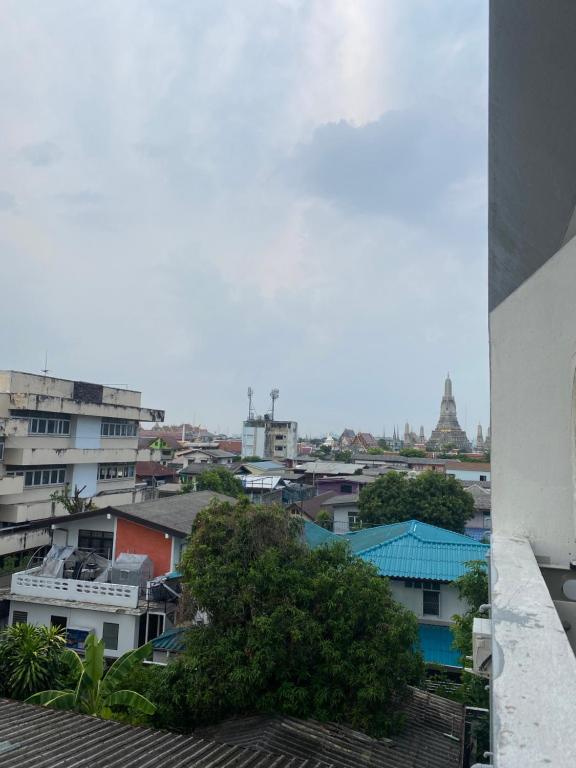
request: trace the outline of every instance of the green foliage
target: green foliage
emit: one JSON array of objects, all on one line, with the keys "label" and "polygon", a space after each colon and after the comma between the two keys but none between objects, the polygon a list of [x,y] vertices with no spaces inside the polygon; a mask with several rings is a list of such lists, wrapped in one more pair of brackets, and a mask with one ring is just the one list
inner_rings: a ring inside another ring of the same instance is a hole
[{"label": "green foliage", "polygon": [[333,527],[333,518],[329,511],[325,510],[321,510],[318,514],[316,518],[316,523],[320,526],[331,531]]},{"label": "green foliage", "polygon": [[241,481],[237,478],[227,469],[223,466],[214,465],[214,467],[201,473],[197,478],[196,487],[198,491],[205,490],[209,490],[237,498],[245,494]]},{"label": "green foliage", "polygon": [[146,697],[136,691],[124,688],[130,676],[143,660],[151,655],[152,648],[151,643],[130,651],[117,658],[106,673],[104,669],[104,640],[98,640],[91,633],[86,642],[84,660],[73,652],[67,651],[75,657],[76,684],[74,688],[60,690],[56,689],[44,690],[27,698],[28,702],[53,708],[71,710],[108,719],[113,717],[119,712],[128,715],[152,715],[156,708]]},{"label": "green foliage", "polygon": [[58,628],[19,623],[8,627],[0,632],[0,694],[11,698],[22,699],[50,685],[59,685],[66,677],[66,655],[70,653],[65,647],[65,638],[63,632]]},{"label": "green foliage", "polygon": [[91,498],[85,498],[81,496],[86,487],[78,488],[76,485],[73,493],[70,492],[70,485],[66,484],[63,491],[55,491],[50,496],[52,501],[62,504],[69,514],[78,514],[95,510],[96,506],[93,502]]},{"label": "green foliage", "polygon": [[360,492],[359,503],[359,515],[363,525],[373,525],[393,523],[414,519],[458,532],[463,532],[465,523],[473,514],[474,503],[472,497],[455,478],[436,472],[429,471],[421,473],[415,480],[396,472],[390,472],[378,478],[375,482],[365,486]]},{"label": "green foliage", "polygon": [[299,717],[340,722],[376,735],[388,734],[401,724],[399,711],[409,683],[418,682],[422,673],[421,657],[413,651],[417,638],[416,618],[393,600],[387,581],[381,578],[374,567],[350,555],[343,544],[310,551],[302,542],[302,521],[275,507],[257,507],[243,500],[234,506],[228,503],[215,503],[198,515],[181,566],[189,593],[194,596],[193,607],[206,610],[211,623],[190,629],[186,654],[150,680],[149,696],[158,703],[157,723],[185,730],[230,716],[258,712],[278,712]]},{"label": "green foliage", "polygon": [[386,451],[390,451],[390,447],[388,441],[382,438],[381,438],[376,442],[378,442],[378,446]]},{"label": "green foliage", "polygon": [[425,458],[427,454],[423,450],[412,448],[405,448],[401,450],[401,455],[410,458]]},{"label": "green foliage", "polygon": [[327,458],[332,454],[332,450],[329,446],[325,445],[319,445],[312,454],[321,458]]},{"label": "green foliage", "polygon": [[352,451],[348,450],[342,450],[334,452],[334,460],[337,461],[347,463],[351,463],[353,458]]},{"label": "green foliage", "polygon": [[379,447],[373,446],[375,447],[370,447],[366,450],[368,454],[377,455],[383,454],[385,452],[383,448],[378,446]]},{"label": "green foliage", "polygon": [[259,462],[263,460],[261,457],[257,456],[243,456],[241,460],[245,463],[252,463]]}]

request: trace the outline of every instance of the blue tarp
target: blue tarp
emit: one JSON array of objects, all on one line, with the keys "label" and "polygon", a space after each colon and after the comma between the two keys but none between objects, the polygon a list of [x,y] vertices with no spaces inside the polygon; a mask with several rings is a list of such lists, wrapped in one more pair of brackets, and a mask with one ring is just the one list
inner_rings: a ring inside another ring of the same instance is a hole
[{"label": "blue tarp", "polygon": [[419,624],[420,648],[422,652],[424,659],[427,663],[434,663],[446,666],[461,667],[459,652],[452,648],[453,636],[450,627],[446,626],[426,624]]}]

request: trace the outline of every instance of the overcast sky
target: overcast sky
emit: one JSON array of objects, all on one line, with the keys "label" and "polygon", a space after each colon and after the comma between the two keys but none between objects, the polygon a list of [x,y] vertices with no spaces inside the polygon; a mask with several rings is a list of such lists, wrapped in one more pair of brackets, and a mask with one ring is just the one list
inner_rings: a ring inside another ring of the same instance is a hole
[{"label": "overcast sky", "polygon": [[487,3],[482,0],[43,0],[0,0],[0,245],[2,261],[0,367],[39,372],[47,350],[52,375],[141,389],[144,405],[166,409],[168,422],[194,419],[214,429],[238,432],[247,409],[246,388],[254,387],[257,411],[266,410],[270,388],[280,388],[277,416],[299,420],[301,434],[353,428],[380,433],[406,421],[429,430],[435,425],[446,370],[452,375],[461,424],[472,434],[478,421],[488,421],[486,192]]}]

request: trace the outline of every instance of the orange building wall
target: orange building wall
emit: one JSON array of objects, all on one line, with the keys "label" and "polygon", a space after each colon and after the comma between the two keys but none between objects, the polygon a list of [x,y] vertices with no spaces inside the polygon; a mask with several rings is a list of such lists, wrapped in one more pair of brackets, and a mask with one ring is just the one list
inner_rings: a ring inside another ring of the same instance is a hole
[{"label": "orange building wall", "polygon": [[119,556],[122,552],[147,555],[153,563],[155,576],[167,573],[171,570],[172,537],[167,538],[160,532],[121,518],[117,518],[116,525],[115,557]]}]

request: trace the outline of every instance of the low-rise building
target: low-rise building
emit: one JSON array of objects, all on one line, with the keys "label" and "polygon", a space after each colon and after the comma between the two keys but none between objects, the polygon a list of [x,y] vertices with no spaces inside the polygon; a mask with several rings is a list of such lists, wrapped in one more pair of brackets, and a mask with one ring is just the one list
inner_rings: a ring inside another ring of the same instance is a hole
[{"label": "low-rise building", "polygon": [[163,421],[164,411],[141,407],[141,392],[95,384],[13,371],[2,371],[0,375],[0,525],[12,525],[63,513],[64,507],[51,496],[69,487],[72,493],[77,488],[83,498],[91,498],[97,507],[135,502],[143,497],[136,485],[135,468],[138,451],[138,426],[141,421]]},{"label": "low-rise building", "polygon": [[453,615],[467,612],[468,606],[460,598],[453,582],[467,571],[467,561],[486,559],[489,547],[465,535],[426,524],[420,521],[410,521],[379,526],[339,535],[305,521],[305,538],[309,546],[316,547],[344,540],[348,542],[351,552],[366,561],[375,565],[381,575],[389,578],[393,597],[414,613],[419,620],[420,640],[425,661],[455,667],[461,666],[458,654],[452,647],[453,638],[450,630]]},{"label": "low-rise building", "polygon": [[254,418],[246,420],[243,425],[242,440],[242,456],[251,457],[257,457],[265,459],[295,459],[298,453],[298,426],[296,421],[279,421],[266,416],[262,418]]},{"label": "low-rise building", "polygon": [[482,482],[491,482],[491,468],[490,463],[482,462],[463,462],[455,460],[446,460],[446,474],[454,477],[459,480],[465,481]]}]

